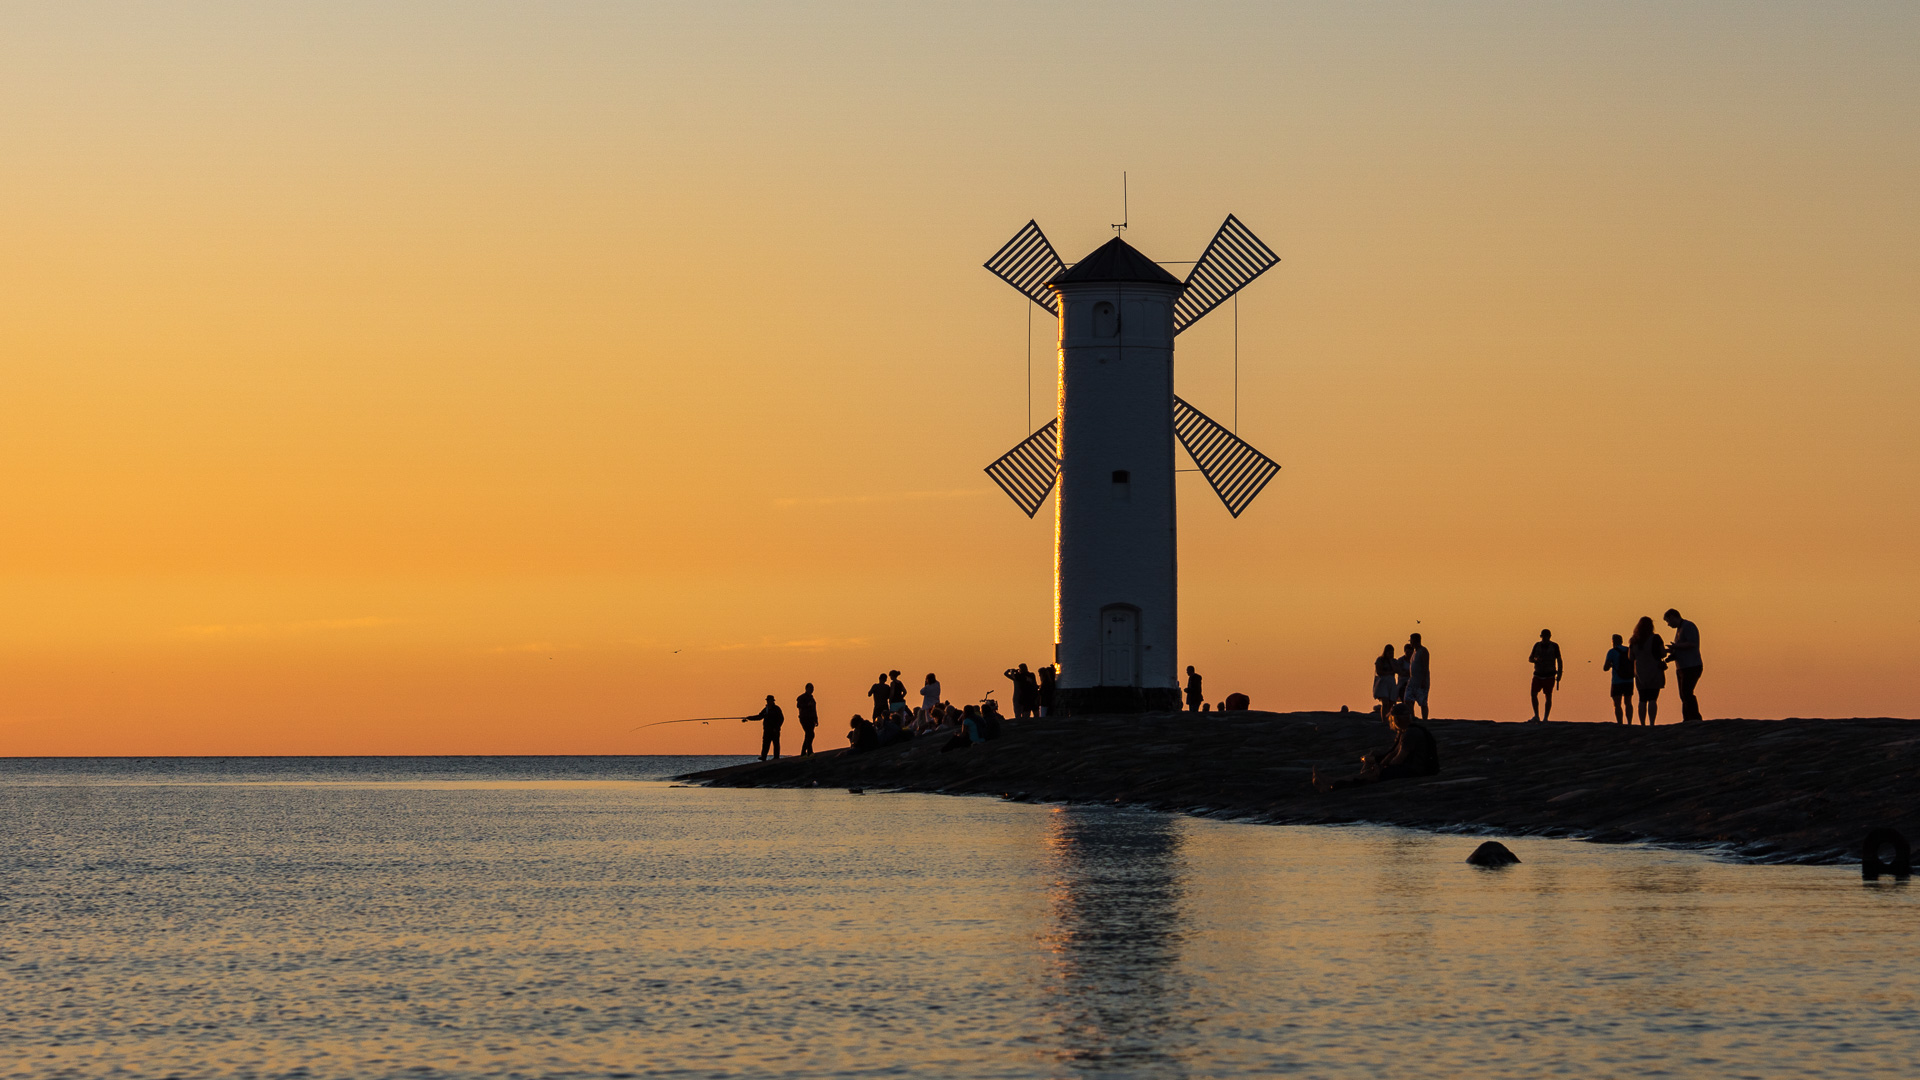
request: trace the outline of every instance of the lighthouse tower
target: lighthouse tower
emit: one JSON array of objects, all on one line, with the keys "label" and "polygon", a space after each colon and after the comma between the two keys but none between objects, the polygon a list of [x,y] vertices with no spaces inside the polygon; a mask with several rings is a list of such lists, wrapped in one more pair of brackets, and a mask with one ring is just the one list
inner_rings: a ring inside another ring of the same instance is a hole
[{"label": "lighthouse tower", "polygon": [[985,469],[1031,519],[1056,484],[1054,647],[1058,673],[1055,707],[1071,715],[1179,708],[1180,696],[1177,623],[1176,438],[1236,519],[1279,470],[1280,466],[1174,394],[1174,337],[1280,260],[1231,214],[1183,282],[1117,237],[1070,267],[1062,262],[1035,222],[1028,222],[985,266],[1059,319],[1058,415]]},{"label": "lighthouse tower", "polygon": [[1055,633],[1059,707],[1070,714],[1179,707],[1173,393],[1173,309],[1183,283],[1118,237],[1050,280],[1059,311],[1059,473],[1055,538]]}]

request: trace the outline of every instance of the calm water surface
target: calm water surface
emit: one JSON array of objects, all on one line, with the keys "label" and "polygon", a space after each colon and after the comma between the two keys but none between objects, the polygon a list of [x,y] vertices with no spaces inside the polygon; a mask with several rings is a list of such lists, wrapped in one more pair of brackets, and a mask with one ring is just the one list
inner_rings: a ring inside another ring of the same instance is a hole
[{"label": "calm water surface", "polygon": [[1907,886],[1861,884],[1856,868],[1748,867],[1689,854],[1542,840],[1509,842],[1524,864],[1490,872],[1461,863],[1474,841],[1380,828],[1271,828],[1102,808],[1063,808],[934,796],[676,788],[661,778],[704,763],[688,759],[344,759],[276,761],[0,761],[0,1076],[561,1077],[650,1076],[1172,1077],[1911,1076],[1920,1066],[1920,904]]}]

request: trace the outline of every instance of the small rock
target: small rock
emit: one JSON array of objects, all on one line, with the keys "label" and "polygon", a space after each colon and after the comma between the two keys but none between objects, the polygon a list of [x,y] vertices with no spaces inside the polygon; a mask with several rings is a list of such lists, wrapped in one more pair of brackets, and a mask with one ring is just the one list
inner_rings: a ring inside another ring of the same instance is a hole
[{"label": "small rock", "polygon": [[1494,867],[1516,864],[1521,861],[1504,845],[1495,841],[1487,841],[1480,845],[1466,860],[1468,864],[1484,867]]},{"label": "small rock", "polygon": [[860,787],[850,787],[848,791],[850,795],[864,795],[864,789]]}]

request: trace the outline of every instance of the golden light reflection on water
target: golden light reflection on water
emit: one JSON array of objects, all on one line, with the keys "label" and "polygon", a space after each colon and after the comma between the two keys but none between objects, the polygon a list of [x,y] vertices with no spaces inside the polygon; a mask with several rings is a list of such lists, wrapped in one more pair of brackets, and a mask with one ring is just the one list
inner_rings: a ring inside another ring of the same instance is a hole
[{"label": "golden light reflection on water", "polygon": [[1049,988],[1045,1012],[1058,1030],[1058,1054],[1064,1059],[1101,1068],[1163,1067],[1185,1059],[1198,1037],[1189,1010],[1189,984],[1181,965],[1181,948],[1187,932],[1179,820],[1157,815],[1119,819],[1100,809],[1069,808],[1052,815],[1047,832],[1048,920],[1040,939],[1048,946]]}]

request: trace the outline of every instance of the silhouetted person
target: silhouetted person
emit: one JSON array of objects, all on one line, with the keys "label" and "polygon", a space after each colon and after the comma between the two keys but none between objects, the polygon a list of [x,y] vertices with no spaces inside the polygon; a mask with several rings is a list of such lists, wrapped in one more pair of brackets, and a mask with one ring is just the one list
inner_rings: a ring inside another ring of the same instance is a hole
[{"label": "silhouetted person", "polygon": [[1651,617],[1642,617],[1636,624],[1628,642],[1628,649],[1633,662],[1634,681],[1640,697],[1639,711],[1640,721],[1644,726],[1657,724],[1657,699],[1666,682],[1665,644],[1655,631]]},{"label": "silhouetted person", "polygon": [[1431,681],[1429,652],[1422,643],[1421,633],[1410,634],[1406,659],[1407,677],[1401,701],[1418,705],[1420,720],[1429,720],[1428,697]]},{"label": "silhouetted person", "polygon": [[920,715],[923,720],[931,719],[940,703],[941,697],[941,686],[934,673],[929,672],[924,683],[919,692],[922,699]]},{"label": "silhouetted person", "polygon": [[765,699],[766,705],[760,713],[744,718],[743,722],[761,720],[763,727],[763,740],[759,760],[765,761],[771,747],[773,759],[778,760],[780,753],[779,746],[780,732],[784,722],[784,713],[777,704],[774,695],[768,694]]},{"label": "silhouetted person", "polygon": [[1033,715],[1038,705],[1039,690],[1037,678],[1028,668],[1023,662],[1015,669],[1009,669],[1003,674],[1014,683],[1012,699],[1015,718],[1027,718]]},{"label": "silhouetted person", "polygon": [[984,742],[985,738],[980,729],[981,709],[977,706],[970,705],[965,707],[959,723],[959,728],[949,741],[940,748],[942,753],[952,750],[966,748],[977,743]]},{"label": "silhouetted person", "polygon": [[1038,669],[1039,695],[1039,713],[1043,716],[1052,716],[1055,706],[1057,683],[1057,668],[1051,663]]},{"label": "silhouetted person", "polygon": [[996,740],[1001,736],[1003,718],[1000,713],[998,702],[988,698],[980,707],[978,723],[979,735],[986,741]]},{"label": "silhouetted person", "polygon": [[[905,711],[906,687],[900,678],[901,672],[897,670],[889,671],[888,686],[889,691],[888,704],[889,711]],[[894,703],[899,703],[899,709],[894,709]]]},{"label": "silhouetted person", "polygon": [[1611,672],[1612,678],[1610,690],[1617,723],[1631,724],[1634,718],[1633,691],[1633,663],[1630,650],[1624,645],[1621,635],[1615,634],[1612,638],[1613,646],[1606,655],[1602,670]]},{"label": "silhouetted person", "polygon": [[1662,618],[1673,629],[1675,635],[1669,650],[1669,658],[1675,670],[1676,684],[1683,710],[1683,721],[1700,721],[1703,717],[1694,691],[1703,672],[1698,629],[1693,622],[1683,619],[1677,609],[1668,609]]},{"label": "silhouetted person", "polygon": [[[1563,661],[1559,645],[1551,640],[1550,630],[1544,629],[1540,632],[1540,640],[1534,644],[1528,659],[1534,668],[1531,689],[1533,716],[1530,722],[1546,722],[1550,717],[1553,695],[1563,675]],[[1545,711],[1541,706],[1541,696],[1544,692],[1545,698]]]},{"label": "silhouetted person", "polygon": [[803,742],[799,751],[799,756],[812,756],[813,750],[814,732],[818,725],[817,709],[813,684],[807,682],[804,692],[796,698],[796,718],[803,731]]},{"label": "silhouetted person", "polygon": [[1198,674],[1194,666],[1190,665],[1186,668],[1187,679],[1184,694],[1187,711],[1200,712],[1204,697],[1202,676]]},{"label": "silhouetted person", "polygon": [[891,690],[887,677],[884,673],[877,677],[875,684],[869,688],[868,695],[873,700],[872,711],[872,719],[877,720],[883,717],[887,713]]},{"label": "silhouetted person", "polygon": [[879,747],[878,733],[872,721],[856,714],[851,718],[848,739],[850,753],[857,754],[874,751]]},{"label": "silhouetted person", "polygon": [[887,715],[875,723],[879,746],[884,747],[911,739],[913,735],[904,722],[910,715],[901,710],[890,710]]},{"label": "silhouetted person", "polygon": [[1336,789],[1355,787],[1395,779],[1424,777],[1438,774],[1440,766],[1437,745],[1429,730],[1411,720],[1411,704],[1403,703],[1389,712],[1388,719],[1395,734],[1394,743],[1386,752],[1364,755],[1359,773],[1333,782],[1329,788]]},{"label": "silhouetted person", "polygon": [[1393,706],[1400,698],[1403,671],[1392,644],[1386,644],[1382,653],[1374,662],[1374,676],[1372,694],[1377,703],[1378,716],[1384,721],[1390,718]]}]

